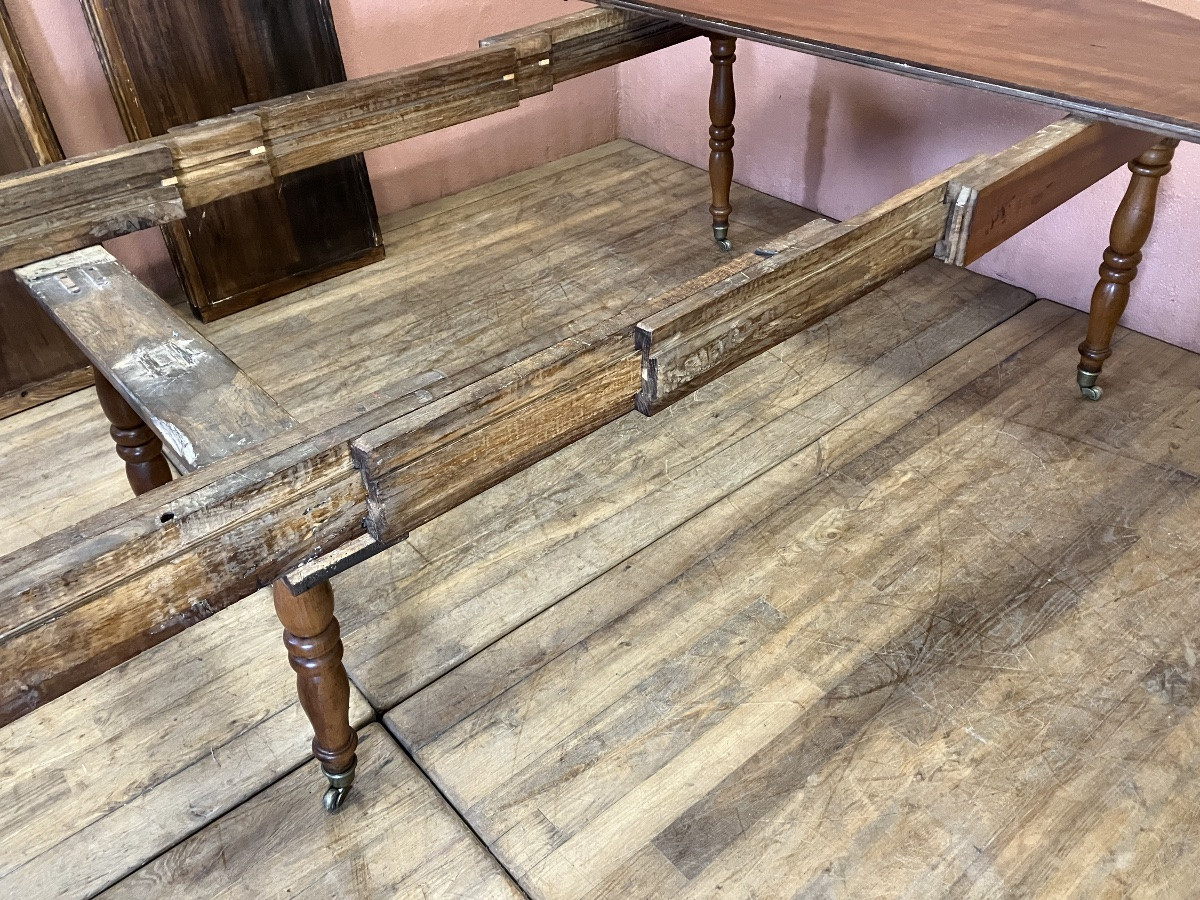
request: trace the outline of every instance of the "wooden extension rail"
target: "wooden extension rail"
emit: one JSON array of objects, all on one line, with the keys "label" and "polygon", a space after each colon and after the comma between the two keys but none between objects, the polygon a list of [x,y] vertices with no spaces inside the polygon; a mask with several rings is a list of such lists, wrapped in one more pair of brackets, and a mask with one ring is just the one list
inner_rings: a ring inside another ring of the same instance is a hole
[{"label": "wooden extension rail", "polygon": [[279,176],[518,106],[520,100],[552,90],[553,85],[695,37],[693,28],[635,13],[594,8],[484,41],[481,49],[445,59],[283,97],[240,109],[229,115],[176,128],[158,138],[0,178],[0,270],[13,268],[184,217],[186,209],[265,186]]},{"label": "wooden extension rail", "polygon": [[[968,260],[1115,168],[1156,139],[1068,118],[997,155],[962,163],[844,223],[812,223],[774,242],[769,259],[748,253],[581,335],[549,335],[447,377],[416,372],[374,410],[297,424],[229,360],[101,250],[85,250],[19,270],[18,276],[153,428],[184,471],[199,470],[0,559],[0,723],[11,719],[283,576],[299,591],[449,509],[635,408],[651,414],[931,256]],[[1026,186],[1037,184],[1046,202],[1027,202]]]}]

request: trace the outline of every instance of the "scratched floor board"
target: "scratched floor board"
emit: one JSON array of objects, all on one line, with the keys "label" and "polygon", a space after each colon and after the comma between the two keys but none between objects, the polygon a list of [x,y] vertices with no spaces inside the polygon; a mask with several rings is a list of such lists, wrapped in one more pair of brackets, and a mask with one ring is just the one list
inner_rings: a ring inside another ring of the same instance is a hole
[{"label": "scratched floor board", "polygon": [[1073,341],[1084,319],[1043,302],[1029,308],[843,422],[437,680],[387,715],[386,722],[532,897],[1002,897],[1189,896],[1200,870],[1199,702],[1200,580],[1195,454],[1180,440],[1200,407],[1200,358],[1136,335],[1123,335],[1104,403],[1086,404],[1072,391]]}]

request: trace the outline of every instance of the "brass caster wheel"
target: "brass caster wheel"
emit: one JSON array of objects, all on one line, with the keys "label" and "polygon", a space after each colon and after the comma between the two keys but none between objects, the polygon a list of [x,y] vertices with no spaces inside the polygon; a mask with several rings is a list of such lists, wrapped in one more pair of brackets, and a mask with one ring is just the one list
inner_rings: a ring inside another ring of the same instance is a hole
[{"label": "brass caster wheel", "polygon": [[721,239],[717,240],[717,244],[721,250],[728,252],[733,250],[733,246],[732,242],[727,239]]},{"label": "brass caster wheel", "polygon": [[716,242],[721,249],[725,251],[732,251],[732,244],[728,239],[729,227],[728,223],[723,224],[713,224],[713,232]]},{"label": "brass caster wheel", "polygon": [[323,796],[323,805],[325,810],[330,813],[336,812],[340,809],[349,793],[355,777],[355,767],[353,766],[344,773],[334,774],[328,772],[324,773],[330,785]]},{"label": "brass caster wheel", "polygon": [[1081,387],[1080,390],[1083,397],[1090,401],[1098,401],[1101,399],[1103,392],[1101,388],[1097,386],[1090,387]]},{"label": "brass caster wheel", "polygon": [[1077,382],[1081,393],[1084,398],[1090,401],[1098,401],[1102,398],[1103,390],[1096,384],[1100,373],[1090,372],[1079,369],[1077,375]]}]

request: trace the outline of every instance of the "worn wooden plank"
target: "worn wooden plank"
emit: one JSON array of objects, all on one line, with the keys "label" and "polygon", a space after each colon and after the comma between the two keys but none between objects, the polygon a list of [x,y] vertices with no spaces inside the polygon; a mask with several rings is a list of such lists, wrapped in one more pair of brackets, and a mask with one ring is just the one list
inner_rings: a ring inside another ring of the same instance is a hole
[{"label": "worn wooden plank", "polygon": [[517,81],[522,99],[552,90],[555,84],[665,48],[697,36],[699,32],[692,28],[657,17],[609,9],[589,9],[479,41],[481,47],[511,46],[515,51],[517,59]]},{"label": "worn wooden plank", "polygon": [[100,242],[105,239],[182,218],[185,209],[176,184],[171,152],[162,144],[148,142],[56,163],[0,178],[0,209],[5,210],[0,223],[0,269],[12,268]]},{"label": "worn wooden plank", "polygon": [[1143,132],[1069,116],[1047,127],[1009,149],[989,158],[950,183],[947,197],[954,206],[946,236],[937,249],[938,259],[958,265],[968,265],[1158,142],[1159,137]]},{"label": "worn wooden plank", "polygon": [[560,343],[364,436],[353,444],[354,457],[368,485],[370,515],[367,528],[380,543],[394,542],[415,528],[633,409],[633,399],[640,384],[641,357],[632,346],[632,335],[608,326]]},{"label": "worn wooden plank", "polygon": [[[23,898],[88,898],[231,810],[311,758],[310,729],[295,693],[295,677],[280,650],[280,630],[269,592],[260,592],[200,624],[181,638],[155,647],[0,731],[0,798],[22,813],[0,817],[0,895]],[[351,686],[351,722],[357,727],[372,719],[372,711],[358,691]]]},{"label": "worn wooden plank", "polygon": [[691,294],[640,321],[637,327],[638,346],[645,352],[644,384],[638,399],[638,410],[651,415],[753,356],[817,322],[932,255],[945,227],[946,185],[975,162],[969,160],[890,199],[871,210],[842,223],[812,223],[773,245],[776,255],[762,260],[751,254],[742,257],[743,269],[714,284],[707,279],[695,283]]},{"label": "worn wooden plank", "polygon": [[179,470],[188,473],[294,427],[297,422],[260,387],[166,303],[147,288],[103,248],[92,247],[16,270],[17,277],[55,320],[86,352],[93,365],[116,387],[164,443],[164,448]]},{"label": "worn wooden plank", "polygon": [[265,143],[262,120],[254,114],[234,114],[171,128],[162,140],[171,150],[181,195],[186,206],[190,208],[204,205],[223,198],[270,186],[274,181]]},{"label": "worn wooden plank", "polygon": [[519,100],[516,78],[516,55],[512,47],[498,47],[472,52],[375,76],[370,76],[269,101],[249,107],[261,120],[271,167],[278,176],[518,106]]},{"label": "worn wooden plank", "polygon": [[327,816],[318,799],[323,784],[315,763],[300,769],[101,895],[108,899],[160,896],[199,897],[268,896],[283,890],[295,895],[329,894],[333,885],[362,896],[416,898],[433,897],[506,898],[518,900],[524,896],[456,814],[378,724],[363,728],[358,749],[358,780],[372,789],[354,791],[336,817]]}]

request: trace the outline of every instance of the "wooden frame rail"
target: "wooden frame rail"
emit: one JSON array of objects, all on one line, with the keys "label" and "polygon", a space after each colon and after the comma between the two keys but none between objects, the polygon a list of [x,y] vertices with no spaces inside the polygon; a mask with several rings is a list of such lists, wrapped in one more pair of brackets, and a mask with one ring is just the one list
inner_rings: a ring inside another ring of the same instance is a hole
[{"label": "wooden frame rail", "polygon": [[[962,185],[973,186],[979,207],[1011,185],[1055,171],[1076,172],[1097,146],[1128,137],[1094,130],[1103,127],[1073,120],[1049,128],[1007,152],[957,165],[846,223],[812,223],[771,244],[769,259],[749,253],[582,335],[550,334],[450,376],[416,372],[376,409],[296,424],[260,388],[101,250],[87,250],[21,269],[18,276],[143,415],[185,471],[207,463],[193,473],[0,559],[0,723],[9,720],[281,577],[299,592],[498,482],[635,408],[652,414],[720,374],[831,314],[834,310],[957,241],[970,242],[974,219],[959,216]],[[1106,174],[1105,167],[1130,149],[1124,142],[1069,185]],[[1006,227],[1033,220],[1041,205],[1023,204],[1010,210]],[[163,386],[168,371],[183,387]]]},{"label": "wooden frame rail", "polygon": [[172,129],[167,135],[0,179],[0,269],[14,268],[111,238],[183,218],[185,209],[268,185],[273,178],[517,106],[522,99],[552,90],[553,85],[689,39],[699,33],[687,26],[635,13],[594,8],[484,41],[480,50],[380,75],[370,76],[250,106],[229,115]]}]

